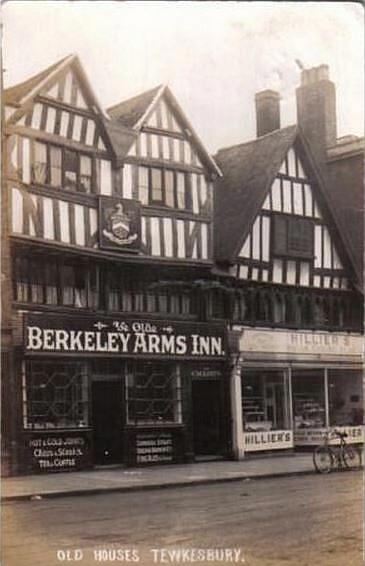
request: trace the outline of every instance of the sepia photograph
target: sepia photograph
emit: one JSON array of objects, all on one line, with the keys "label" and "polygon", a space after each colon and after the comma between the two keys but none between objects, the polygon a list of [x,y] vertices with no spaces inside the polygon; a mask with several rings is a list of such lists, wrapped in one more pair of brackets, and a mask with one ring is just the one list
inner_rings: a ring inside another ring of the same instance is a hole
[{"label": "sepia photograph", "polygon": [[1,21],[1,566],[91,566],[133,563],[141,565],[354,566],[363,565],[364,320],[364,7],[360,2],[284,1],[11,0],[2,4]]}]

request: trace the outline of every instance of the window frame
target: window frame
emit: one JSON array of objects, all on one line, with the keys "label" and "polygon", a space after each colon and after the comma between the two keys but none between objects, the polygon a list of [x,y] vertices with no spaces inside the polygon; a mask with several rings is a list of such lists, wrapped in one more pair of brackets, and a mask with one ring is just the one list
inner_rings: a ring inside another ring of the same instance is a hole
[{"label": "window frame", "polygon": [[[271,246],[272,252],[272,256],[279,257],[305,259],[314,259],[314,222],[312,219],[290,215],[280,214],[273,214]],[[308,239],[309,243],[306,250],[301,250],[294,246],[292,240],[298,231],[300,224],[304,227],[306,226],[310,232]],[[281,231],[283,240],[279,242],[279,231]]]},{"label": "window frame", "polygon": [[[174,426],[183,424],[183,383],[181,365],[175,362],[171,362],[155,361],[156,362],[132,362],[127,365],[125,385],[126,411],[126,421],[129,426]],[[153,384],[153,377],[161,375],[165,376],[164,384],[160,382]],[[170,418],[163,418],[164,412],[173,414]],[[159,368],[158,372],[146,373],[153,368]],[[141,406],[145,408],[145,412],[137,411]],[[138,415],[146,413],[147,418],[143,418]],[[165,395],[167,387],[169,395]],[[143,379],[138,383],[140,376]]]},{"label": "window frame", "polygon": [[[191,186],[190,173],[185,171],[177,170],[166,167],[159,167],[148,165],[142,165],[138,164],[138,198],[140,198],[140,191],[147,193],[148,203],[141,201],[143,206],[158,206],[166,208],[170,210],[191,211]],[[161,176],[161,199],[154,198],[153,179],[153,171],[159,171]],[[146,169],[148,186],[141,183],[141,169]],[[171,198],[168,199],[168,183],[167,179],[169,175],[172,181],[172,187],[169,191]],[[179,190],[179,178],[183,178],[184,191]],[[182,193],[184,206],[181,206],[182,201],[181,197]],[[173,204],[167,203],[169,199]]]},{"label": "window frame", "polygon": [[[76,361],[31,361],[23,361],[22,370],[23,409],[22,411],[23,425],[24,430],[37,430],[84,429],[90,427],[90,398],[87,367],[84,362]],[[62,379],[66,376],[65,384],[57,384],[57,377]],[[42,373],[48,378],[39,379]],[[60,408],[64,405],[63,412]]]},{"label": "window frame", "polygon": [[[54,306],[64,308],[76,308],[82,310],[97,310],[101,308],[101,271],[100,266],[96,264],[80,265],[75,262],[59,262],[33,257],[15,256],[14,261],[13,283],[14,301],[18,303],[35,305]],[[65,285],[64,267],[71,269],[74,285]],[[66,286],[72,290],[69,303],[64,300]],[[84,280],[84,288],[79,287],[75,284],[80,278]],[[32,298],[36,295],[42,297],[42,301],[38,302]]]},{"label": "window frame", "polygon": [[[98,178],[96,168],[96,158],[93,154],[86,151],[75,150],[58,144],[36,139],[34,139],[31,148],[31,184],[43,186],[52,189],[64,191],[68,193],[72,193],[88,195],[93,195],[97,193],[98,183]],[[46,147],[46,162],[45,181],[43,182],[36,180],[35,169],[36,162],[35,159],[35,151],[36,143]],[[77,163],[76,176],[76,188],[66,187],[66,152],[73,154]],[[52,166],[51,159],[52,149],[61,152],[60,162],[61,160],[61,185],[52,184]],[[83,156],[90,160],[90,188],[87,192],[81,189],[81,160]]]}]

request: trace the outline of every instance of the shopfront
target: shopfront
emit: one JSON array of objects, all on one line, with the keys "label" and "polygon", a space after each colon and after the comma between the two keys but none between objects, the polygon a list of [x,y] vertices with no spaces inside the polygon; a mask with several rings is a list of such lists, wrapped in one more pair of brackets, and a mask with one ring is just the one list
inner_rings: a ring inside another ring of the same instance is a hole
[{"label": "shopfront", "polygon": [[227,352],[225,328],[221,325],[167,321],[151,321],[124,318],[56,317],[40,314],[27,314],[24,323],[24,347],[20,363],[22,378],[22,403],[21,458],[23,471],[34,472],[84,469],[96,465],[114,464],[139,465],[190,461],[200,454],[227,454],[229,449],[229,420],[228,383],[225,377]]},{"label": "shopfront", "polygon": [[234,451],[238,459],[246,453],[291,448],[319,444],[325,431],[332,428],[347,431],[347,442],[363,442],[364,433],[362,401],[362,336],[353,334],[259,329],[236,327],[235,331],[240,333],[238,354],[231,377],[231,392],[233,400],[233,425]]}]

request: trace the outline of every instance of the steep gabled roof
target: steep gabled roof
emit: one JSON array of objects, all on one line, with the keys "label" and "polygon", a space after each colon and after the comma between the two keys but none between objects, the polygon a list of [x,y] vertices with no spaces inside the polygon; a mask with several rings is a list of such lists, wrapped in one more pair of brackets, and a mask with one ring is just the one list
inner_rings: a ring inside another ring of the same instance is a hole
[{"label": "steep gabled roof", "polygon": [[272,183],[290,147],[293,143],[298,131],[295,125],[272,132],[252,141],[219,150],[215,158],[224,176],[215,182],[215,197],[216,255],[217,259],[229,260],[239,253],[237,249],[242,239],[246,237]]},{"label": "steep gabled roof", "polygon": [[161,89],[162,85],[160,85],[139,95],[133,97],[113,106],[107,109],[110,116],[124,126],[127,127],[133,128],[145,114],[151,105],[159,90]]},{"label": "steep gabled roof", "polygon": [[52,84],[57,75],[67,67],[73,67],[83,82],[89,98],[93,105],[101,115],[107,117],[98,101],[84,70],[77,55],[71,54],[52,65],[40,73],[19,84],[4,90],[3,99],[5,104],[15,106],[18,108],[13,114],[9,121],[16,121],[22,108],[25,108],[35,97],[46,89],[48,84]]},{"label": "steep gabled roof", "polygon": [[361,276],[352,251],[351,241],[343,227],[342,210],[337,200],[332,198],[331,190],[311,152],[308,142],[298,126],[290,126],[265,135],[250,142],[220,150],[215,157],[224,175],[215,182],[215,224],[216,228],[215,255],[218,261],[234,261],[238,254],[267,195],[285,157],[290,147],[294,144],[300,151],[303,163],[317,189],[316,197],[326,218],[330,220],[335,233],[339,253],[352,270],[355,277],[354,284],[361,285]]},{"label": "steep gabled roof", "polygon": [[17,106],[21,104],[23,98],[34,89],[39,85],[47,78],[71,56],[66,56],[57,62],[48,67],[44,70],[37,74],[24,81],[6,89],[4,89],[3,96],[3,101],[5,105]]},{"label": "steep gabled roof", "polygon": [[209,154],[198,136],[195,132],[183,111],[167,85],[161,85],[111,107],[108,110],[109,115],[116,121],[126,127],[130,127],[137,131],[140,130],[145,120],[153,110],[161,97],[164,96],[176,113],[181,123],[196,147],[200,160],[216,175],[220,176],[221,172],[215,161]]}]

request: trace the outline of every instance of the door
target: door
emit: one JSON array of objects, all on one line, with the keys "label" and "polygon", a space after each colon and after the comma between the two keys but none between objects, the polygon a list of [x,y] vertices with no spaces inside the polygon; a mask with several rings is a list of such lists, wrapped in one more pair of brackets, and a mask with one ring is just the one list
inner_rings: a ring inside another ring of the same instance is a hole
[{"label": "door", "polygon": [[118,463],[123,461],[122,441],[122,386],[120,380],[108,381],[94,381],[92,385],[92,406],[93,426],[94,458],[96,464],[109,464]]},{"label": "door", "polygon": [[224,450],[224,435],[223,428],[224,424],[223,415],[223,401],[221,389],[221,384],[219,380],[194,380],[192,383],[192,401],[193,423],[193,439],[194,453],[197,455],[214,455],[223,454]]}]

